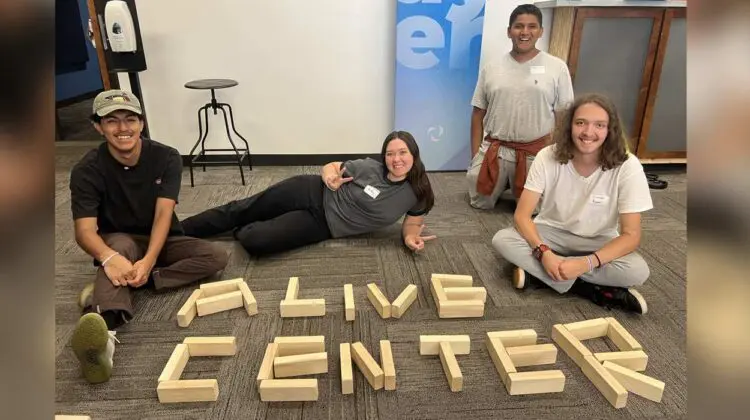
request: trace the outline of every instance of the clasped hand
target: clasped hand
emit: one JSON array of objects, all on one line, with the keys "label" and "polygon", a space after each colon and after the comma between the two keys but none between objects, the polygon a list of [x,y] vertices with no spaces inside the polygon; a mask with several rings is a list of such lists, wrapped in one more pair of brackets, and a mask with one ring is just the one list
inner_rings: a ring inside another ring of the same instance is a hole
[{"label": "clasped hand", "polygon": [[427,241],[432,240],[438,237],[435,235],[422,236],[422,232],[425,226],[426,225],[419,225],[419,231],[415,234],[411,234],[404,237],[404,241],[405,245],[413,251],[418,252],[424,249],[425,243]]},{"label": "clasped hand", "polygon": [[543,254],[542,259],[542,263],[548,275],[556,281],[565,281],[574,280],[589,270],[589,265],[587,259],[582,257],[568,258],[563,258],[549,251]]},{"label": "clasped hand", "polygon": [[106,274],[114,286],[123,286],[140,287],[144,285],[148,280],[149,275],[155,263],[145,258],[135,262],[131,263],[128,259],[121,255],[115,255],[107,261],[106,265],[103,267]]}]

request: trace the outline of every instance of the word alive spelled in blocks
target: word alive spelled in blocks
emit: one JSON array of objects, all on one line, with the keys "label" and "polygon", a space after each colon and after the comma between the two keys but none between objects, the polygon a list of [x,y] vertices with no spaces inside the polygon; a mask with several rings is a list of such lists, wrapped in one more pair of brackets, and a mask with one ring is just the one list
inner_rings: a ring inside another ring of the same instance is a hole
[{"label": "word alive spelled in blocks", "polygon": [[231,356],[236,354],[236,337],[186,337],[182,344],[177,344],[160,375],[158,379],[157,393],[160,403],[171,403],[217,401],[219,392],[217,379],[183,380],[179,379],[190,357],[205,356]]},{"label": "word alive spelled in blocks", "polygon": [[397,298],[391,303],[374,282],[367,285],[367,295],[369,300],[375,308],[379,315],[384,319],[392,317],[395,318],[400,318],[413,303],[416,299],[418,294],[418,290],[416,285],[412,284],[407,285]]},{"label": "word alive spelled in blocks", "polygon": [[324,299],[298,299],[299,289],[299,277],[291,277],[289,281],[285,297],[280,303],[280,315],[282,318],[307,317],[324,316],[326,312]]},{"label": "word alive spelled in blocks", "polygon": [[485,287],[472,287],[473,280],[471,276],[465,275],[443,274],[433,274],[431,278],[431,289],[434,301],[440,318],[483,317],[487,294]]},{"label": "word alive spelled in blocks", "polygon": [[304,379],[287,379],[292,377],[328,373],[328,354],[325,350],[325,341],[324,336],[276,336],[274,342],[268,344],[262,361],[256,381],[259,391],[261,401],[316,401],[318,397],[318,382],[316,378]]},{"label": "word alive spelled in blocks", "polygon": [[252,293],[242,277],[237,279],[227,280],[201,284],[199,288],[194,290],[178,312],[177,315],[177,322],[180,327],[188,327],[196,316],[204,316],[245,306],[244,307],[250,317],[258,313],[257,303]]},{"label": "word alive spelled in blocks", "polygon": [[[608,317],[553,325],[552,338],[579,367],[584,374],[615,408],[626,407],[628,391],[656,402],[661,402],[665,383],[637,372],[646,370],[649,359],[639,342],[614,318]],[[582,341],[605,337],[612,341],[620,351],[610,352],[591,353]]]},{"label": "word alive spelled in blocks", "polygon": [[487,333],[486,343],[489,354],[504,385],[510,395],[517,395],[562,392],[565,384],[565,377],[561,370],[546,370],[540,371],[518,372],[517,368],[529,366],[552,364],[556,363],[557,355],[557,348],[552,344],[537,344],[537,334],[533,329],[523,330],[491,331]]},{"label": "word alive spelled in blocks", "polygon": [[470,337],[467,335],[420,335],[420,355],[438,355],[439,357],[451,391],[454,392],[460,392],[463,388],[463,378],[462,373],[456,359],[455,355],[465,355],[470,353]]}]

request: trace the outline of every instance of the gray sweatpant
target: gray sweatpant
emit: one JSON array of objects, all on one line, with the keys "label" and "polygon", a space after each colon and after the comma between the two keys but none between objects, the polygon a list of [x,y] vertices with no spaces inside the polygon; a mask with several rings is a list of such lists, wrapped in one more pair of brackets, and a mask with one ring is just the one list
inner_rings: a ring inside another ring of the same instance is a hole
[{"label": "gray sweatpant", "polygon": [[[473,158],[467,171],[466,179],[467,179],[470,202],[470,205],[475,208],[488,210],[494,208],[503,192],[509,189],[515,195],[515,190],[514,181],[516,170],[516,162],[503,159],[499,156],[497,157],[500,169],[497,182],[492,192],[489,196],[483,195],[477,192],[477,181],[486,150],[484,142],[478,152]],[[533,161],[533,155],[527,158],[527,169]]]},{"label": "gray sweatpant", "polygon": [[[556,281],[547,274],[542,264],[533,257],[531,248],[526,241],[515,228],[511,227],[497,232],[493,238],[492,243],[497,252],[506,260],[544,282],[559,293],[566,293],[572,286],[575,280],[565,281]],[[607,286],[626,287],[642,285],[650,275],[650,271],[646,262],[638,253],[633,252],[579,277],[589,283]],[[562,256],[568,257],[588,255],[599,249],[606,243],[610,241],[612,237],[602,236],[591,238],[578,236],[563,230],[545,225],[535,224],[538,232],[544,243],[548,245],[554,252]]]}]

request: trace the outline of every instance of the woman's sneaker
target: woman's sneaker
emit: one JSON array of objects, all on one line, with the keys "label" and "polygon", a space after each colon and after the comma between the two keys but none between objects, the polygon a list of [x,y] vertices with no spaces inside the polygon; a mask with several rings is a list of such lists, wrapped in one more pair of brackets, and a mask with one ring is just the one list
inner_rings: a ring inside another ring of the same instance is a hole
[{"label": "woman's sneaker", "polygon": [[97,313],[88,313],[81,316],[71,339],[71,346],[80,363],[82,372],[86,380],[91,383],[99,383],[108,381],[112,372],[114,351],[116,339],[114,331],[109,331],[105,320]]},{"label": "woman's sneaker", "polygon": [[528,275],[524,270],[519,267],[513,267],[513,276],[512,283],[515,289],[524,289],[528,283]]}]

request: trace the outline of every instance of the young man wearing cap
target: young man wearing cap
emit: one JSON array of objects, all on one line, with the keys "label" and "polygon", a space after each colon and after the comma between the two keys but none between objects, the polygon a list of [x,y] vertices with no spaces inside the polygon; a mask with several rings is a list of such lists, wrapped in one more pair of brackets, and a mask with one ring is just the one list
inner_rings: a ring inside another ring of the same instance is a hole
[{"label": "young man wearing cap", "polygon": [[511,14],[506,36],[512,40],[512,50],[484,66],[480,71],[472,102],[473,108],[471,120],[471,161],[467,174],[470,203],[474,208],[493,209],[500,196],[509,186],[517,201],[520,196],[526,178],[527,168],[534,155],[550,142],[550,133],[554,126],[555,112],[561,110],[573,100],[573,91],[570,73],[564,61],[536,48],[536,42],[543,35],[542,14],[538,7],[532,4],[525,4],[516,7]]},{"label": "young man wearing cap", "polygon": [[110,90],[100,93],[95,99],[91,119],[95,128],[107,140],[98,147],[88,152],[73,168],[70,179],[71,199],[76,241],[83,250],[94,258],[98,269],[94,283],[85,287],[78,300],[83,312],[72,337],[72,347],[81,364],[83,374],[89,382],[95,383],[107,381],[111,375],[114,347],[114,330],[133,318],[132,291],[145,286],[162,289],[179,287],[208,277],[223,269],[227,262],[226,252],[210,242],[185,236],[174,211],[180,190],[182,166],[180,153],[173,148],[140,136],[144,125],[140,101],[130,91]]}]

